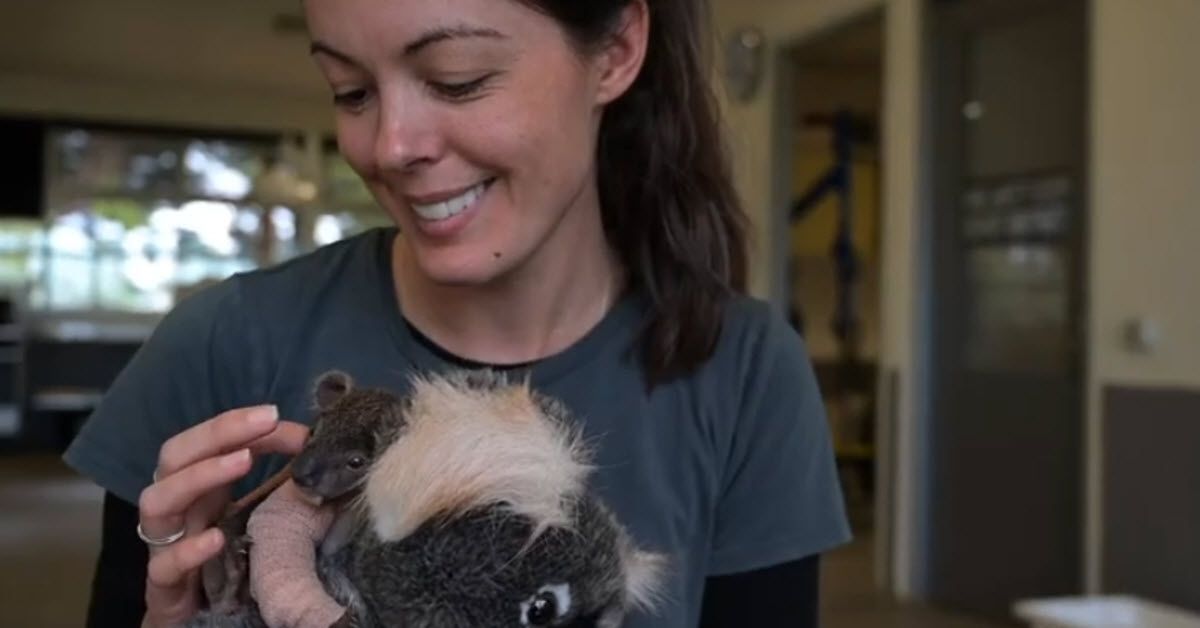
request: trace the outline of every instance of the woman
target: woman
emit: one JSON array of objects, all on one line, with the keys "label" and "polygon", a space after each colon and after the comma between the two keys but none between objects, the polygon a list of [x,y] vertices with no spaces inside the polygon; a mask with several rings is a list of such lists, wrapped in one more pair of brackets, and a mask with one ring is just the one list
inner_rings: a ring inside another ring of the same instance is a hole
[{"label": "woman", "polygon": [[304,439],[310,385],[317,374],[338,367],[365,385],[403,387],[406,374],[425,369],[485,365],[528,372],[535,386],[567,403],[598,450],[595,485],[642,546],[669,554],[673,564],[664,607],[654,616],[633,618],[630,626],[814,625],[818,555],[848,538],[822,407],[803,345],[781,317],[763,303],[740,294],[745,274],[744,222],[720,147],[716,115],[700,58],[702,12],[691,0],[306,0],[313,58],[332,90],[340,149],[398,227],[356,236],[275,268],[241,274],[178,305],[120,376],[65,458],[107,489],[104,541],[91,610],[94,624],[164,626],[189,616],[199,605],[197,567],[220,550],[223,539],[210,525],[221,506],[277,469]]}]

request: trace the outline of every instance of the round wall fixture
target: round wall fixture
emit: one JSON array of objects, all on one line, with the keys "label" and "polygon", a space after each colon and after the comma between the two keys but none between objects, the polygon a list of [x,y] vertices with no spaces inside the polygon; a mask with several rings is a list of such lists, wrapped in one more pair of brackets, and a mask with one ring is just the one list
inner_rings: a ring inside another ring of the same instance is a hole
[{"label": "round wall fixture", "polygon": [[732,33],[727,40],[725,46],[725,78],[730,95],[736,102],[749,102],[756,94],[764,72],[765,38],[761,30],[755,27],[743,27]]}]

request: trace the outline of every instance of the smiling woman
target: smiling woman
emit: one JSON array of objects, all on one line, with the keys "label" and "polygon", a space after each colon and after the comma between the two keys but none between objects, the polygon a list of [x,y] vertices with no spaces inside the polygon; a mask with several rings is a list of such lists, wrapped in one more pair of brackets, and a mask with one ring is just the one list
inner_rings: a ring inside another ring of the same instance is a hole
[{"label": "smiling woman", "polygon": [[[111,491],[106,548],[133,538],[135,526],[151,546],[145,590],[97,591],[96,617],[120,602],[146,612],[146,626],[170,625],[200,608],[195,570],[225,542],[210,526],[227,498],[247,491],[282,465],[278,457],[251,458],[245,450],[294,453],[312,417],[305,392],[316,374],[334,369],[353,373],[362,383],[406,392],[408,377],[452,367],[510,370],[569,407],[596,453],[595,487],[641,546],[670,557],[670,576],[658,615],[631,617],[626,626],[814,625],[816,614],[817,555],[849,538],[821,400],[804,345],[779,312],[745,294],[745,217],[734,194],[702,53],[704,5],[693,0],[305,0],[313,57],[331,92],[340,152],[397,228],[371,230],[274,268],[241,274],[179,305],[120,377],[68,453],[67,460]],[[126,560],[129,553],[105,551],[98,583]]]}]

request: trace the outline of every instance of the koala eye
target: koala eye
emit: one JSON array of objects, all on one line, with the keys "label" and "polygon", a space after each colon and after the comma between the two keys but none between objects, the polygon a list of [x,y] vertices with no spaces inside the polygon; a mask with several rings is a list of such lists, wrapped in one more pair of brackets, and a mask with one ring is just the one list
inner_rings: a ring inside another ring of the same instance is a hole
[{"label": "koala eye", "polygon": [[350,469],[355,470],[362,468],[366,464],[366,459],[360,455],[352,456],[347,463],[347,465]]},{"label": "koala eye", "polygon": [[521,624],[529,626],[550,626],[569,612],[571,603],[568,584],[542,587],[537,594],[522,604],[522,611]]}]

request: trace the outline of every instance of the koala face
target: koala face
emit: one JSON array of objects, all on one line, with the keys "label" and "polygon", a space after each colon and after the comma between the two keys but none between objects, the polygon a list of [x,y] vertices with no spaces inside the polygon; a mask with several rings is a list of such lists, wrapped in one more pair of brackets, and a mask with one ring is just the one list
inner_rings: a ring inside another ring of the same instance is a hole
[{"label": "koala face", "polygon": [[349,377],[341,373],[333,372],[323,376],[318,382],[316,394],[318,413],[305,446],[292,462],[292,476],[294,483],[311,497],[323,500],[338,499],[358,488],[364,480],[380,450],[402,420],[403,413],[402,400],[389,392],[375,389],[355,389]]},{"label": "koala face", "polygon": [[369,469],[370,452],[362,448],[345,449],[336,443],[326,443],[317,438],[299,454],[293,462],[292,475],[294,483],[311,496],[327,500],[336,499],[345,495],[359,486]]},{"label": "koala face", "polygon": [[361,584],[365,598],[376,601],[373,610],[382,625],[412,625],[439,628],[478,626],[517,628],[601,628],[617,625],[627,608],[626,591],[629,574],[622,559],[620,543],[612,521],[587,501],[580,503],[572,528],[550,528],[533,537],[530,522],[497,506],[442,520],[433,520],[403,540],[364,546],[354,559],[354,579]]}]

